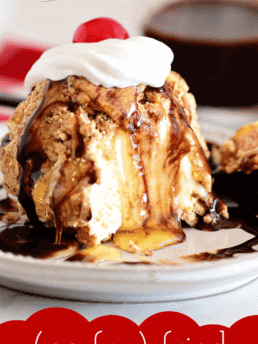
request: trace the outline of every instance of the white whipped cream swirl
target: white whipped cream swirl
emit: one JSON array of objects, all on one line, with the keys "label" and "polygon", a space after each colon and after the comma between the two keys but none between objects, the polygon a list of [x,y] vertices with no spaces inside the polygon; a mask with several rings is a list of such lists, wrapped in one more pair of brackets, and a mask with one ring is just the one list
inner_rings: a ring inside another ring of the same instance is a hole
[{"label": "white whipped cream swirl", "polygon": [[115,39],[109,39],[96,43],[75,43],[59,46],[45,51],[28,73],[25,80],[25,87],[28,93],[37,82],[46,79],[57,80],[61,80],[70,75],[75,75],[84,77],[96,85],[101,85],[105,87],[117,87],[121,88],[143,84],[149,85],[155,87],[162,87],[170,71],[173,58],[173,53],[171,49],[163,43],[152,38],[137,36],[125,40]]}]

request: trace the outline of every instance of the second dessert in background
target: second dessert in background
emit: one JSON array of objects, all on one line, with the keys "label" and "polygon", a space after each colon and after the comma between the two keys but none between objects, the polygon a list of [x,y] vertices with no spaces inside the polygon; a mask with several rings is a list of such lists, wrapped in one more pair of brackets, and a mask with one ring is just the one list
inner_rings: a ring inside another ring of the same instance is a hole
[{"label": "second dessert in background", "polygon": [[258,193],[256,185],[257,184],[258,168],[258,122],[254,122],[245,125],[236,131],[236,133],[228,140],[224,142],[221,146],[214,149],[212,155],[217,169],[215,173],[215,188],[217,192],[233,199],[238,203],[245,219],[249,222],[253,222],[254,225],[257,225],[257,207]]}]

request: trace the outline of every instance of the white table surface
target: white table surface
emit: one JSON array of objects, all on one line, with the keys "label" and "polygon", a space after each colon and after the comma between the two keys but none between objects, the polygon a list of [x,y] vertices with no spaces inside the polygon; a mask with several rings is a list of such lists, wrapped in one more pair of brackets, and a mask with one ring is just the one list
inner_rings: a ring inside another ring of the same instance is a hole
[{"label": "white table surface", "polygon": [[29,295],[15,291],[0,287],[0,323],[12,320],[25,320],[34,313],[40,310],[51,307],[61,307],[70,309],[75,311],[82,315],[90,321],[98,317],[106,315],[116,315],[123,316],[132,320],[138,324],[153,314],[166,311],[175,311],[186,315],[190,317],[200,325],[213,324],[218,324],[226,326],[230,326],[238,320],[251,315],[258,315],[258,279],[247,285],[233,291],[215,296],[183,301],[152,303],[139,303],[135,304],[123,303],[118,304],[106,303],[97,303],[61,300],[44,297]]},{"label": "white table surface", "polygon": [[[12,320],[25,320],[34,313],[40,310],[51,307],[61,307],[73,310],[84,316],[89,320],[105,315],[118,315],[126,317],[138,324],[150,316],[156,313],[166,311],[174,311],[179,312],[188,316],[195,320],[199,325],[212,324],[219,324],[229,326],[240,319],[252,315],[258,315],[258,280],[255,281],[235,290],[222,294],[214,296],[182,301],[151,303],[116,303],[97,303],[64,300],[25,294],[18,291],[8,289],[0,286],[0,323]],[[202,121],[204,131],[209,134],[210,123],[205,123],[206,112],[214,116],[215,121],[224,121],[225,110],[221,111],[213,109],[199,108],[199,116]],[[250,113],[250,120],[255,120],[258,112],[256,106],[249,109],[241,109],[237,110],[239,115],[234,130],[245,123],[241,120],[241,112]],[[228,110],[227,118],[229,122],[236,121],[235,110]],[[225,121],[225,135],[229,134],[229,126],[232,131],[232,122],[228,126]]]}]

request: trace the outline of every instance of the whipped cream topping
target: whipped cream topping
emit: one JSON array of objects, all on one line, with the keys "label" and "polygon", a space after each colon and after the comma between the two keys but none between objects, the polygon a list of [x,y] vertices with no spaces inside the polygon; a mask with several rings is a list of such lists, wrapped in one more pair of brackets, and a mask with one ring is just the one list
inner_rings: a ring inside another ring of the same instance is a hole
[{"label": "whipped cream topping", "polygon": [[58,80],[64,79],[70,75],[75,75],[84,77],[96,85],[101,85],[105,87],[117,87],[122,88],[144,84],[156,87],[162,87],[170,71],[173,58],[173,53],[171,49],[163,43],[152,38],[137,36],[125,40],[115,39],[109,39],[96,43],[74,43],[60,46],[47,50],[32,67],[28,73],[25,80],[25,87],[28,93],[37,82],[45,79]]}]

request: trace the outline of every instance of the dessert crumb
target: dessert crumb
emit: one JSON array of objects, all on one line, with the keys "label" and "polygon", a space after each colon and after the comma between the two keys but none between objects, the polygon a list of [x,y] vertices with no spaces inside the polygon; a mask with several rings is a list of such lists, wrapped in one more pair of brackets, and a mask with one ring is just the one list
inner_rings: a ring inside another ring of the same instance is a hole
[{"label": "dessert crumb", "polygon": [[7,223],[12,223],[12,224],[17,222],[20,218],[20,214],[16,212],[9,212],[5,214],[1,217],[1,221],[3,221]]},{"label": "dessert crumb", "polygon": [[145,251],[144,254],[146,256],[153,256],[154,252],[153,250],[149,249]]},{"label": "dessert crumb", "polygon": [[135,244],[134,243],[133,241],[130,241],[128,248],[128,251],[132,253],[140,252],[140,251],[139,247]]}]

